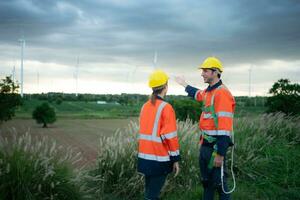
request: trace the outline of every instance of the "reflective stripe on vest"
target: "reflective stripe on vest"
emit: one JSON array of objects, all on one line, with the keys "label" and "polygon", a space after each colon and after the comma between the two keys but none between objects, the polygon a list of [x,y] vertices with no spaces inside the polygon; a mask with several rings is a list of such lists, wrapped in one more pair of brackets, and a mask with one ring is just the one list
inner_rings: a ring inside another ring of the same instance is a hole
[{"label": "reflective stripe on vest", "polygon": [[159,106],[157,111],[156,114],[154,123],[152,131],[152,135],[140,133],[139,135],[139,139],[141,139],[157,142],[162,143],[162,139],[161,138],[157,136],[158,124],[161,114],[161,113],[163,109],[167,104],[166,102],[162,102]]},{"label": "reflective stripe on vest", "polygon": [[161,113],[163,109],[167,104],[166,102],[162,102],[159,106],[156,114],[153,128],[152,132],[152,136],[155,137],[157,136],[158,124],[161,114]]},{"label": "reflective stripe on vest", "polygon": [[[204,113],[203,116],[204,119],[212,119],[214,120],[215,128],[218,129],[218,117],[228,117],[233,118],[233,113],[229,112],[222,111],[217,113],[215,111],[214,105],[215,91],[213,94],[211,98],[210,106],[205,107],[207,95],[207,92],[205,92],[205,94],[203,102],[203,109],[202,109]],[[210,136],[219,136],[223,135],[232,137],[232,131],[222,130],[201,130],[202,132],[202,134],[206,134]],[[222,85],[219,86],[219,87],[215,89],[217,91],[218,89],[225,88],[227,88]],[[206,113],[209,112],[211,113]]]},{"label": "reflective stripe on vest", "polygon": [[175,137],[177,137],[177,131],[175,131],[173,132],[161,135],[161,137],[163,140],[166,139],[171,139]]},{"label": "reflective stripe on vest", "polygon": [[154,141],[159,143],[163,143],[161,142],[166,139],[171,139],[175,137],[177,137],[177,131],[175,131],[170,133],[162,135],[161,136],[161,137],[151,135],[147,134],[139,133],[139,139],[147,140],[150,141]]},{"label": "reflective stripe on vest", "polygon": [[[225,112],[224,111],[216,113],[217,116],[220,117],[226,117],[233,118],[233,113],[229,112]],[[204,113],[203,118],[206,119],[213,119],[213,117],[211,113]]]},{"label": "reflective stripe on vest", "polygon": [[138,157],[143,159],[157,161],[170,161],[170,160],[169,156],[159,156],[151,154],[139,153],[138,152]]},{"label": "reflective stripe on vest", "polygon": [[224,130],[202,130],[202,133],[210,136],[223,136],[221,135],[229,136],[231,137],[232,135],[232,131]]},{"label": "reflective stripe on vest", "polygon": [[[177,136],[177,132],[172,132],[163,137],[158,137],[157,134],[159,120],[163,109],[167,104],[166,102],[162,102],[159,106],[156,113],[153,127],[152,134],[152,135],[140,133],[139,135],[139,139],[148,140],[148,141],[162,143],[163,138],[172,137],[175,133]],[[170,154],[171,156],[170,151],[168,156],[159,156],[152,154],[138,153],[138,157],[143,159],[157,161],[161,162],[170,161],[170,157],[169,156]],[[178,152],[172,152],[172,154],[176,154]],[[179,151],[178,154],[179,156]]]},{"label": "reflective stripe on vest", "polygon": [[174,156],[178,156],[180,154],[179,151],[180,150],[175,150],[177,151],[168,151],[169,155]]},{"label": "reflective stripe on vest", "polygon": [[140,133],[139,135],[139,139],[141,139],[150,141],[154,141],[160,143],[162,143],[162,139],[159,137],[155,137],[157,136],[153,137],[153,136],[148,134],[144,134]]},{"label": "reflective stripe on vest", "polygon": [[207,91],[206,93],[205,91],[205,96],[203,102],[203,112],[211,112],[211,115],[214,121],[216,129],[218,128],[218,120],[217,116],[215,112],[214,102],[215,92],[219,89],[223,88],[223,87],[221,84],[220,86],[216,88],[212,95],[211,99],[210,106],[206,106]]}]

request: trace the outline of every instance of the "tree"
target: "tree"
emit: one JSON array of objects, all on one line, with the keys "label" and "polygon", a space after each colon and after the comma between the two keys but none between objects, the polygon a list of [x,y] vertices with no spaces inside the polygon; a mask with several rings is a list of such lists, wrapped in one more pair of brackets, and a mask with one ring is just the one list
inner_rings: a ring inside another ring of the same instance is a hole
[{"label": "tree", "polygon": [[20,87],[15,83],[13,82],[10,76],[8,76],[0,81],[0,122],[6,121],[11,119],[14,115],[15,117],[15,112],[16,108],[22,104],[21,97],[18,93],[17,95],[17,89]]},{"label": "tree", "polygon": [[186,120],[188,118],[192,120],[193,122],[197,122],[199,119],[202,111],[201,109],[202,103],[189,99],[190,100],[186,100],[182,99],[184,100],[170,100],[169,102],[173,107],[175,111],[177,119],[178,119],[182,121]]},{"label": "tree", "polygon": [[292,85],[288,79],[281,79],[276,82],[273,85],[269,92],[272,96],[268,98],[267,103],[268,108],[268,112],[282,112],[287,114],[298,115],[300,114],[300,85],[297,83],[293,84]]},{"label": "tree", "polygon": [[36,121],[39,124],[43,124],[43,128],[47,128],[47,124],[50,124],[55,122],[56,120],[56,114],[54,108],[52,108],[48,103],[44,103],[36,107],[32,114],[32,116]]},{"label": "tree", "polygon": [[63,98],[61,97],[57,97],[55,101],[56,104],[58,105],[62,104],[63,100]]}]

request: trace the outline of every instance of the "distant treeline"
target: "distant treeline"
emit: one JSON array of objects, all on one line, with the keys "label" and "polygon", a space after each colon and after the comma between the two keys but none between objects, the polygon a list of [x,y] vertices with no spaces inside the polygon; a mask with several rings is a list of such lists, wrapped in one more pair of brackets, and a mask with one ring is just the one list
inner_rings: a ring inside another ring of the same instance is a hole
[{"label": "distant treeline", "polygon": [[[44,100],[51,102],[55,102],[60,103],[63,101],[84,101],[88,102],[93,101],[103,101],[109,103],[118,103],[122,105],[130,105],[141,104],[149,99],[149,95],[135,94],[128,94],[124,93],[120,94],[78,94],[77,96],[73,93],[43,93],[39,94],[25,94],[24,97],[25,100],[33,99]],[[255,97],[239,96],[235,98],[236,102],[238,106],[246,107],[251,106],[265,106],[268,97],[257,96]],[[179,100],[187,100],[192,99],[186,96],[180,95],[167,95],[166,100],[171,102]]]}]

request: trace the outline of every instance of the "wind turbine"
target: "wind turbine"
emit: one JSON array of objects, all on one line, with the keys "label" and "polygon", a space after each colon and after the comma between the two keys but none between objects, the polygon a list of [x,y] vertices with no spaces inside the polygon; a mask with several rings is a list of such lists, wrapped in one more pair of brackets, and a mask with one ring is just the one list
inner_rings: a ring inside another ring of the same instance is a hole
[{"label": "wind turbine", "polygon": [[154,55],[154,57],[153,64],[155,70],[157,67],[157,53],[155,50]]},{"label": "wind turbine", "polygon": [[253,67],[252,64],[249,68],[249,97],[251,97],[251,79],[252,67]]},{"label": "wind turbine", "polygon": [[23,35],[21,39],[19,39],[19,41],[21,44],[21,72],[20,77],[21,75],[20,79],[21,85],[21,97],[23,97],[23,62],[24,56],[25,40]]},{"label": "wind turbine", "polygon": [[78,80],[79,66],[79,56],[77,56],[77,61],[75,75],[74,75],[76,82],[76,98],[78,95]]},{"label": "wind turbine", "polygon": [[38,69],[37,71],[37,93],[41,92],[40,91],[39,84],[40,77],[38,76],[40,76],[39,71]]},{"label": "wind turbine", "polygon": [[15,73],[16,75],[15,69],[15,65],[13,66],[12,75],[12,81],[15,82]]}]

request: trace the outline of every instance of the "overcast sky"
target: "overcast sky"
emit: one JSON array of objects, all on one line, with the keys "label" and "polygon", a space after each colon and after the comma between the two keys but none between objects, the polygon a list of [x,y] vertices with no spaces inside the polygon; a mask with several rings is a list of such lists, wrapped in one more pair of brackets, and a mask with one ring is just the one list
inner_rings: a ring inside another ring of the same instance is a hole
[{"label": "overcast sky", "polygon": [[[67,1],[49,0],[0,0],[0,74],[1,78],[12,73],[14,66],[16,71],[16,79],[20,81],[20,56],[21,48],[18,39],[24,36],[26,42],[24,62],[24,93],[49,92],[61,92],[76,93],[75,75],[78,58],[78,93],[138,93],[147,94],[151,92],[147,85],[148,74],[155,68],[154,56],[157,51],[157,60],[156,67],[164,70],[171,75],[183,75],[191,85],[201,88],[208,87],[203,82],[200,71],[196,69],[207,56],[215,56],[220,58],[224,66],[223,81],[236,96],[249,94],[249,70],[252,65],[251,78],[251,95],[265,95],[274,82],[281,78],[287,78],[294,82],[300,82],[300,0],[267,0],[257,1],[243,0],[235,1],[231,0],[223,1],[219,0],[151,1],[137,0],[133,1],[113,0],[102,1],[98,0],[71,0]],[[169,94],[185,94],[183,88],[171,80],[169,84]]]}]

